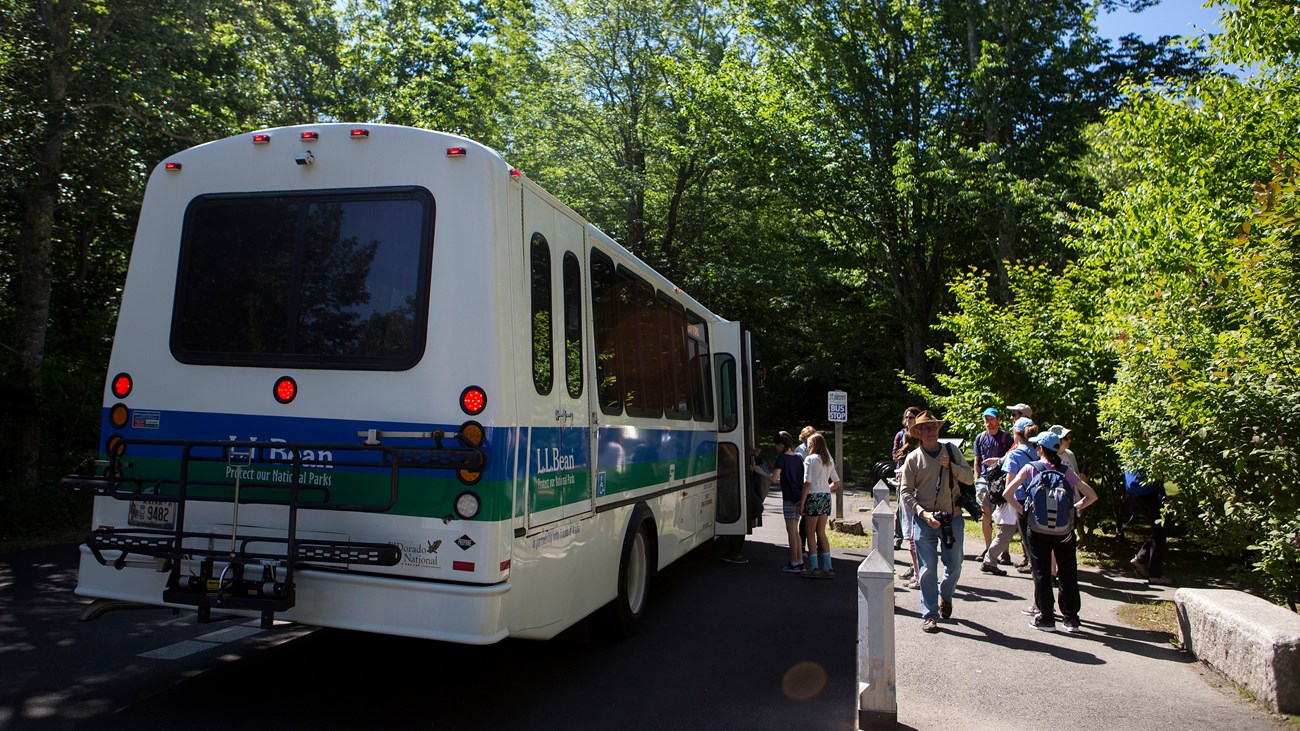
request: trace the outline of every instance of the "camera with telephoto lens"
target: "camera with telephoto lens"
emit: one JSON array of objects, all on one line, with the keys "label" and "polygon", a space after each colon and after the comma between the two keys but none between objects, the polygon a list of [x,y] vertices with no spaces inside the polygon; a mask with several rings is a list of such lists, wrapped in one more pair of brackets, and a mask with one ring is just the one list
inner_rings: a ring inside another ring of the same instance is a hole
[{"label": "camera with telephoto lens", "polygon": [[983,515],[982,508],[974,493],[974,486],[971,486],[971,492],[963,491],[955,501],[957,507],[964,509],[970,516],[972,520],[981,520]]},{"label": "camera with telephoto lens", "polygon": [[952,548],[955,544],[955,538],[953,533],[952,520],[952,514],[945,512],[933,512],[932,514],[939,523],[942,537],[942,541],[944,548]]}]

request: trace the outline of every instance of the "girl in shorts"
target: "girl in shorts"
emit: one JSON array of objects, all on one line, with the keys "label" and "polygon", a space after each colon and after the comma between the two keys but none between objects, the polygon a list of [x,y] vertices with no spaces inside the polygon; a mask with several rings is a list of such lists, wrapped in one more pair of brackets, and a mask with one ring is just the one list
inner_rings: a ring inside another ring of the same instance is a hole
[{"label": "girl in shorts", "polygon": [[808,454],[804,462],[804,480],[800,508],[801,514],[807,517],[806,529],[808,541],[812,546],[815,537],[815,551],[809,552],[804,563],[803,576],[807,578],[834,578],[834,572],[831,563],[826,529],[831,510],[830,492],[841,488],[841,481],[822,435],[818,433],[811,436],[808,442]]}]

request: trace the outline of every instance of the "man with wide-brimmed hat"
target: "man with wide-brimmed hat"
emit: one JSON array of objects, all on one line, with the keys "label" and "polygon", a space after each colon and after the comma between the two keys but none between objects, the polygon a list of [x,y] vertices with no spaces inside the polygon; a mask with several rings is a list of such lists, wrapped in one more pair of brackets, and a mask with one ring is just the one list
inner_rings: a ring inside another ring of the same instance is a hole
[{"label": "man with wide-brimmed hat", "polygon": [[[938,619],[951,617],[953,596],[960,575],[963,556],[963,518],[956,502],[960,495],[959,482],[973,482],[973,472],[959,450],[940,444],[938,436],[946,422],[923,410],[914,421],[908,432],[922,443],[906,457],[900,472],[900,495],[905,509],[917,517],[912,528],[920,564],[920,608],[923,632],[939,632]],[[944,567],[944,578],[941,584],[938,580],[940,558]],[[945,533],[951,537],[951,544],[945,545]]]}]

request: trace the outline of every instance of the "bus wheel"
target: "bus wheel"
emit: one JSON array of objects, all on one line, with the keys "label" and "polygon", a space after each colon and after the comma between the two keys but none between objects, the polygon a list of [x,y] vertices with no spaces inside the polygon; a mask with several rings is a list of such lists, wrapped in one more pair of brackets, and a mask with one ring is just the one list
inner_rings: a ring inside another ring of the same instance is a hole
[{"label": "bus wheel", "polygon": [[607,608],[606,624],[608,628],[608,634],[615,638],[629,638],[635,634],[645,613],[648,599],[649,584],[654,564],[653,555],[653,522],[647,518],[644,508],[639,507],[633,514],[624,542],[620,560],[617,597]]}]

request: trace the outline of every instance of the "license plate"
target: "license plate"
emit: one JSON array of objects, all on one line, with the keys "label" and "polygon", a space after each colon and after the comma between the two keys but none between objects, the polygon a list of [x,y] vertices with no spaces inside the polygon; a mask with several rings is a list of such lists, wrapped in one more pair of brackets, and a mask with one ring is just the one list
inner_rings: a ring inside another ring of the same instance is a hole
[{"label": "license plate", "polygon": [[129,505],[128,518],[128,524],[132,526],[158,528],[168,530],[174,530],[174,519],[176,504],[159,502],[143,501],[131,501]]}]

